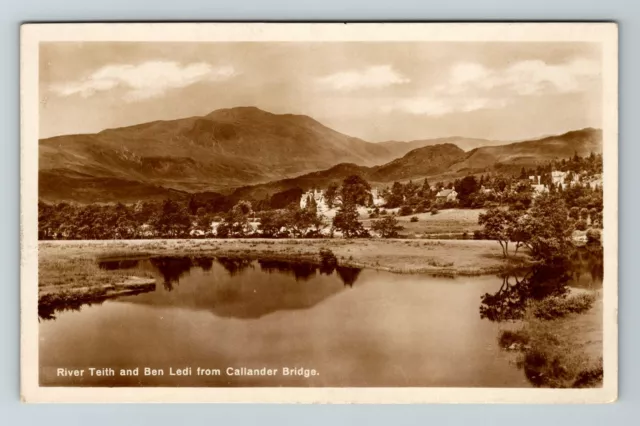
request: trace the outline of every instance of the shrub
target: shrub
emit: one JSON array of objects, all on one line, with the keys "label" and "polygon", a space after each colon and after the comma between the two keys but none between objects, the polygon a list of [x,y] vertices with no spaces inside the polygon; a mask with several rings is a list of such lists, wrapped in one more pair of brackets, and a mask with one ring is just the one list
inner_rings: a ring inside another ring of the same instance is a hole
[{"label": "shrub", "polygon": [[413,209],[409,206],[405,206],[407,205],[401,207],[398,214],[401,216],[405,216],[409,215],[413,213]]},{"label": "shrub", "polygon": [[333,252],[329,249],[325,248],[321,248],[320,251],[320,256],[322,265],[327,266],[333,266],[337,265],[337,258]]},{"label": "shrub", "polygon": [[438,214],[439,210],[435,207],[432,207],[430,210],[431,215],[435,215]]},{"label": "shrub", "polygon": [[595,301],[595,296],[591,294],[580,294],[578,295],[566,298],[560,297],[548,297],[536,303],[533,308],[533,313],[535,317],[545,320],[550,320],[564,317],[572,313],[581,313],[590,309]]},{"label": "shrub", "polygon": [[522,331],[515,331],[505,330],[500,333],[499,339],[499,346],[504,349],[510,349],[514,344],[521,347],[528,344],[530,339],[526,333]]},{"label": "shrub", "polygon": [[585,220],[581,219],[576,222],[575,227],[576,230],[583,231],[587,229],[587,224]]},{"label": "shrub", "polygon": [[382,216],[387,215],[388,211],[387,213],[386,209],[382,209],[379,214]]},{"label": "shrub", "polygon": [[479,230],[475,230],[473,234],[473,238],[476,240],[481,240],[485,239],[485,236],[483,232]]},{"label": "shrub", "polygon": [[410,222],[418,222],[418,220],[419,220],[417,216],[413,216],[412,218],[411,216]]}]

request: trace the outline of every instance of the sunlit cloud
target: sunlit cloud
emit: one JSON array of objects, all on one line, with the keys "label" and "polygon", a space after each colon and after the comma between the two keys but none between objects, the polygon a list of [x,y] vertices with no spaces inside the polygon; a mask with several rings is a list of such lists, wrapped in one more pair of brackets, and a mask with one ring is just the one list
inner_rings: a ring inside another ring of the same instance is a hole
[{"label": "sunlit cloud", "polygon": [[360,70],[349,70],[328,75],[317,79],[316,83],[319,88],[328,90],[349,91],[371,88],[381,88],[408,83],[410,79],[396,71],[391,65],[380,65],[378,66],[373,66]]},{"label": "sunlit cloud", "polygon": [[98,69],[85,78],[73,81],[52,84],[49,89],[57,95],[64,97],[76,95],[86,98],[93,96],[97,93],[119,88],[124,89],[123,100],[127,102],[133,102],[162,96],[169,90],[183,88],[199,82],[208,81],[214,82],[228,80],[236,75],[235,69],[231,66],[216,66],[206,63],[192,63],[183,65],[177,62],[165,61],[151,61],[133,65],[126,64],[114,65],[108,65]]},{"label": "sunlit cloud", "polygon": [[429,95],[394,99],[385,104],[381,109],[386,112],[402,112],[416,115],[441,116],[448,114],[490,109],[498,109],[506,107],[516,99],[522,97],[569,94],[589,91],[594,83],[600,81],[600,68],[596,62],[578,58],[561,64],[548,64],[540,60],[529,60],[516,62],[503,69],[492,69],[477,63],[464,62],[455,64],[450,68],[445,81],[428,89]]}]

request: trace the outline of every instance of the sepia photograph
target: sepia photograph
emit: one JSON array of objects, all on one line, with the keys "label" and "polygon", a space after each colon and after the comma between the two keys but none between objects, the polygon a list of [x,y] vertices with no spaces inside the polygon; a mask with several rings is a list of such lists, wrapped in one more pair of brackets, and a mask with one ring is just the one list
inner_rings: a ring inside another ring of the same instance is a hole
[{"label": "sepia photograph", "polygon": [[62,401],[429,402],[547,402],[611,402],[617,397],[617,27],[613,24],[515,24],[26,24],[22,29],[22,386],[26,401]]}]

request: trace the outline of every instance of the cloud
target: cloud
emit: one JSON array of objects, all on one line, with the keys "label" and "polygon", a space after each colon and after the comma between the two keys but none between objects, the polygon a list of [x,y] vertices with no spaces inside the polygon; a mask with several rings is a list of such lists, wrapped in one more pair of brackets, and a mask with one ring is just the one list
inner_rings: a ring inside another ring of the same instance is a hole
[{"label": "cloud", "polygon": [[454,64],[450,69],[444,83],[431,87],[428,96],[395,99],[382,109],[387,112],[398,111],[418,115],[440,116],[453,113],[468,112],[486,109],[498,109],[506,107],[515,99],[521,97],[587,92],[594,83],[600,80],[600,68],[597,62],[576,58],[571,61],[559,64],[548,64],[540,60],[528,60],[516,62],[503,69],[491,69],[477,63],[466,62]]},{"label": "cloud", "polygon": [[452,113],[459,112],[469,112],[484,109],[498,109],[507,105],[508,101],[504,99],[497,99],[477,97],[443,97],[431,96],[429,97],[418,97],[395,100],[390,105],[383,107],[383,112],[391,112],[398,111],[416,115],[441,116]]},{"label": "cloud", "polygon": [[590,84],[600,77],[600,68],[597,62],[584,59],[576,58],[569,62],[558,64],[549,64],[540,60],[528,60],[516,62],[503,69],[490,69],[476,63],[459,63],[453,66],[450,72],[449,81],[435,88],[438,93],[452,94],[502,91],[506,95],[518,95],[522,96],[571,93],[575,93],[587,90]]},{"label": "cloud", "polygon": [[410,79],[397,72],[391,65],[380,65],[378,66],[372,66],[362,70],[352,70],[335,73],[316,79],[316,84],[322,89],[342,91],[350,91],[369,88],[381,88],[410,82]]},{"label": "cloud", "polygon": [[161,96],[168,90],[186,87],[201,81],[222,81],[232,78],[236,73],[232,66],[221,66],[215,67],[207,63],[193,63],[182,65],[176,62],[164,61],[150,61],[135,65],[107,65],[95,71],[87,77],[79,80],[50,85],[50,90],[62,97],[77,95],[86,98],[92,96],[99,92],[120,88],[125,90],[123,99],[128,102],[133,102]]}]

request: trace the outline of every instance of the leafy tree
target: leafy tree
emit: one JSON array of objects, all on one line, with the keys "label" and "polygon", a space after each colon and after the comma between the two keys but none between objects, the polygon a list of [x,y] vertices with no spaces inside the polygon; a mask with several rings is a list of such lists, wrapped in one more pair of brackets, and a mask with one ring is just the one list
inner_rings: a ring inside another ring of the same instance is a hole
[{"label": "leafy tree", "polygon": [[480,187],[474,176],[465,176],[456,186],[456,190],[461,206],[466,207],[470,207],[472,203],[472,195],[477,192]]},{"label": "leafy tree", "polygon": [[508,249],[516,219],[514,212],[498,208],[491,208],[485,213],[479,215],[479,224],[483,226],[483,233],[488,238],[498,241],[502,249],[503,256],[507,258],[509,254]]},{"label": "leafy tree", "polygon": [[380,234],[382,238],[395,238],[398,236],[398,232],[405,228],[400,226],[398,220],[393,216],[385,216],[384,218],[373,221],[371,228]]},{"label": "leafy tree", "polygon": [[160,236],[171,238],[179,238],[187,236],[191,225],[191,219],[186,209],[180,204],[173,200],[165,200],[160,209],[151,220],[151,224]]},{"label": "leafy tree", "polygon": [[389,194],[386,200],[386,208],[393,208],[398,207],[404,203],[404,186],[398,182],[394,182],[391,189]]},{"label": "leafy tree", "polygon": [[358,175],[352,175],[344,179],[341,189],[341,198],[343,204],[349,204],[366,206],[370,205],[372,200],[371,191],[371,187],[368,182]]},{"label": "leafy tree", "polygon": [[548,262],[555,262],[566,258],[571,254],[573,247],[571,240],[573,225],[564,202],[559,196],[545,193],[539,195],[531,208],[519,221],[518,225],[522,232],[530,236],[529,240],[524,243],[530,250],[534,258]]},{"label": "leafy tree", "polygon": [[346,238],[362,237],[367,235],[367,233],[362,224],[358,219],[359,217],[355,204],[349,203],[343,203],[333,220],[333,228],[336,230],[341,231]]},{"label": "leafy tree", "polygon": [[248,201],[242,200],[232,207],[224,218],[223,222],[219,225],[217,230],[218,236],[227,237],[246,237],[252,230],[252,229],[249,223],[249,216],[253,213],[251,203]]},{"label": "leafy tree", "polygon": [[333,183],[329,185],[329,186],[325,192],[324,197],[325,197],[325,201],[328,207],[332,208],[336,205],[337,199],[339,195],[339,188],[337,184]]}]

